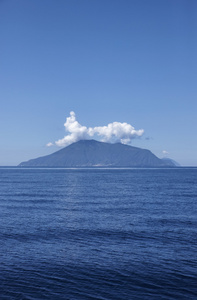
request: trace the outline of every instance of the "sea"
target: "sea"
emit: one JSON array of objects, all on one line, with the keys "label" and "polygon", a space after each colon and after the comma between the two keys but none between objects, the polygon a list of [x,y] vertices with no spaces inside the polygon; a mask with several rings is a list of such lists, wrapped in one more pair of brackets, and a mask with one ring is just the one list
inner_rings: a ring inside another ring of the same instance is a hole
[{"label": "sea", "polygon": [[177,299],[197,299],[197,168],[141,169],[102,169],[14,168],[6,168],[0,167],[0,299],[21,299],[38,300],[49,299],[88,300]]}]

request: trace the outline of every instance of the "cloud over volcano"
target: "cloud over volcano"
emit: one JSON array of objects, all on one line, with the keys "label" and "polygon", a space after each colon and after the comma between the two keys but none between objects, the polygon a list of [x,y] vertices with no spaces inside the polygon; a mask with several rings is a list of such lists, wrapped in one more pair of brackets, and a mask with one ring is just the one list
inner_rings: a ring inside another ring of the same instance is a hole
[{"label": "cloud over volcano", "polygon": [[[69,116],[64,124],[65,129],[68,134],[64,136],[65,137],[55,142],[55,144],[60,147],[68,146],[69,145],[80,140],[95,138],[96,139],[105,142],[120,142],[124,144],[130,144],[132,139],[139,137],[143,135],[144,131],[143,129],[137,130],[131,125],[127,123],[114,122],[109,124],[105,126],[91,127],[82,126],[76,119],[75,112],[71,111]],[[47,146],[52,146],[52,143],[48,143]]]}]

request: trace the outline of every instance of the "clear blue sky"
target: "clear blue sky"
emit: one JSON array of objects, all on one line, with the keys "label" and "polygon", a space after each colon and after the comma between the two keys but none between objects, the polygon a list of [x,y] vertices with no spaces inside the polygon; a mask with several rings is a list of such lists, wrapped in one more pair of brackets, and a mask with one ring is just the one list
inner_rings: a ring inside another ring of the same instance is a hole
[{"label": "clear blue sky", "polygon": [[197,139],[196,135],[197,125],[197,0],[191,0],[52,0],[0,0],[0,80],[1,84],[0,93],[0,165],[17,165],[22,161],[51,153],[59,149],[57,146],[46,147],[47,143],[63,138],[65,134],[64,124],[71,110],[75,112],[79,123],[88,127],[102,126],[115,121],[129,123],[137,129],[145,129],[142,138],[132,140],[132,145],[149,149],[159,157],[163,157],[163,150],[169,152],[168,156],[176,160],[182,165],[197,166]]}]

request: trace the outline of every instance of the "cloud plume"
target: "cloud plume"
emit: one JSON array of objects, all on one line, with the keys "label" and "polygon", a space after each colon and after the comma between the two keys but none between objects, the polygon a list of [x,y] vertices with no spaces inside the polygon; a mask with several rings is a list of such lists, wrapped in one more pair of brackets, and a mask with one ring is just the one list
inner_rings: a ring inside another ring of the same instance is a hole
[{"label": "cloud plume", "polygon": [[[65,129],[68,134],[61,139],[55,142],[56,145],[62,147],[71,144],[80,140],[95,138],[95,139],[106,142],[120,142],[124,144],[130,144],[132,139],[139,137],[144,133],[144,129],[137,130],[131,125],[127,123],[114,122],[109,124],[105,126],[91,127],[87,128],[86,126],[82,126],[76,119],[75,113],[72,111],[64,124]],[[47,145],[51,147],[52,143],[49,143]]]}]

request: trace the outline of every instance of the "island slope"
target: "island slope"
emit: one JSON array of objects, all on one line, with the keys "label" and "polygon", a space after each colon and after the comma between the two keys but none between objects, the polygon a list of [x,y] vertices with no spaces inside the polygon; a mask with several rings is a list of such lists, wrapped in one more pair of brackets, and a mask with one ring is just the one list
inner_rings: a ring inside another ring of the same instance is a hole
[{"label": "island slope", "polygon": [[34,159],[24,162],[20,163],[19,166],[24,167],[167,167],[172,167],[176,165],[171,161],[167,161],[160,159],[154,155],[151,151],[119,143],[114,144],[101,142],[93,140],[81,140],[66,147],[52,154]]}]

